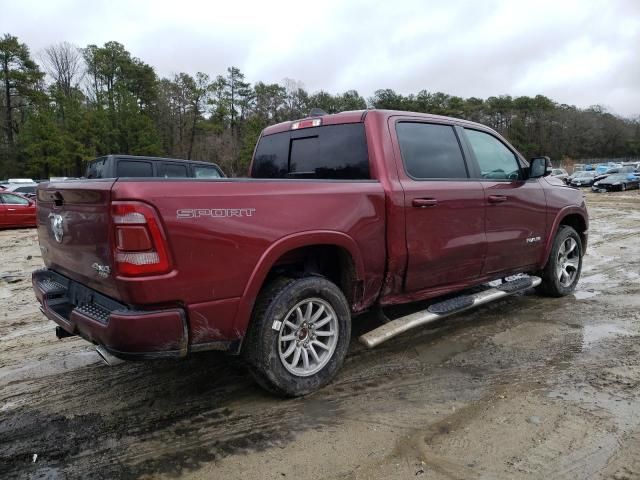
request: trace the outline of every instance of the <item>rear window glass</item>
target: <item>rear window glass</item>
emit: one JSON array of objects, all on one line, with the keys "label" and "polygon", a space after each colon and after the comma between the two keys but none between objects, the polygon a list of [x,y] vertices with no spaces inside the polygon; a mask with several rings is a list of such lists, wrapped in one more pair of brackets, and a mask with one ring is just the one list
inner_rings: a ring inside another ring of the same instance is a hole
[{"label": "rear window glass", "polygon": [[200,166],[194,166],[194,178],[222,178],[218,169],[214,167]]},{"label": "rear window glass", "polygon": [[434,124],[402,122],[396,128],[402,156],[407,173],[414,178],[423,179],[464,178],[468,177],[464,159],[456,136],[452,126]]},{"label": "rear window glass", "polygon": [[163,178],[183,178],[187,177],[187,169],[186,165],[175,164],[171,163],[165,163],[163,166]]},{"label": "rear window glass", "polygon": [[86,177],[90,179],[95,178],[104,178],[104,170],[106,162],[106,158],[99,158],[88,163]]},{"label": "rear window glass", "polygon": [[252,169],[252,178],[300,178],[323,179],[370,179],[368,154],[363,123],[324,126],[279,133],[262,137],[257,147]]},{"label": "rear window glass", "polygon": [[118,162],[117,172],[117,176],[122,177],[153,177],[153,170],[152,163],[149,162],[137,161],[122,160]]}]

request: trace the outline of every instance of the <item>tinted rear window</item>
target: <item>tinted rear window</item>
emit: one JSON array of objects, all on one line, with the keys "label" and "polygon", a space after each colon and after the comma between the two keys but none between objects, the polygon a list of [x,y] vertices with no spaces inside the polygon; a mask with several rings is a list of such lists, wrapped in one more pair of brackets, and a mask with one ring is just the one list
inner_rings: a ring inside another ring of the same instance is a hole
[{"label": "tinted rear window", "polygon": [[257,147],[252,169],[252,178],[304,178],[327,179],[370,179],[369,163],[363,123],[324,126],[279,133],[262,137]]},{"label": "tinted rear window", "polygon": [[118,161],[117,172],[117,177],[153,177],[153,170],[152,163],[148,162],[140,161],[120,160],[122,161]]},{"label": "tinted rear window", "polygon": [[434,124],[402,122],[397,125],[397,133],[403,160],[408,174],[412,177],[420,179],[463,178],[468,177],[464,159],[456,136],[452,126]]}]

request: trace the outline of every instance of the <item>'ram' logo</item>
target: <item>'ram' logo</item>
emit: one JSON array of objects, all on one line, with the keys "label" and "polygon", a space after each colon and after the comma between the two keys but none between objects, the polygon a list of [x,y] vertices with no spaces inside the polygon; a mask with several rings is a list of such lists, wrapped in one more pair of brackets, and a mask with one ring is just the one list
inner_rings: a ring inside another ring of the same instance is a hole
[{"label": "'ram' logo", "polygon": [[62,243],[63,238],[64,234],[64,228],[63,224],[64,220],[61,215],[57,214],[50,213],[49,215],[51,230],[55,239],[58,243]]}]

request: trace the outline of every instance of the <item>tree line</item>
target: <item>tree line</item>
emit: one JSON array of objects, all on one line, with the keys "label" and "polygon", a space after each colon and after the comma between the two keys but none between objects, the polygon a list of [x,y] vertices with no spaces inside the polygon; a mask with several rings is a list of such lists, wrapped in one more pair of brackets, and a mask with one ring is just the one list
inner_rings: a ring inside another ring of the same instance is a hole
[{"label": "tree line", "polygon": [[549,155],[556,161],[586,158],[640,156],[640,121],[613,115],[599,105],[584,109],[556,102],[542,95],[514,97],[503,95],[486,98],[466,98],[424,90],[416,94],[403,95],[390,89],[379,89],[367,100],[354,89],[336,95],[323,91],[309,93],[300,82],[290,79],[278,83],[248,82],[238,67],[230,67],[221,75],[179,73],[167,78],[160,78],[152,66],[131,55],[122,44],[114,41],[80,48],[65,42],[52,45],[40,52],[36,63],[27,45],[6,33],[0,40],[0,177],[25,176],[40,178],[81,175],[87,160],[110,153],[161,156],[210,161],[218,164],[231,176],[245,175],[259,132],[270,124],[305,117],[314,106],[329,113],[369,108],[391,109],[433,113],[467,119],[488,125],[503,134],[526,156]]}]

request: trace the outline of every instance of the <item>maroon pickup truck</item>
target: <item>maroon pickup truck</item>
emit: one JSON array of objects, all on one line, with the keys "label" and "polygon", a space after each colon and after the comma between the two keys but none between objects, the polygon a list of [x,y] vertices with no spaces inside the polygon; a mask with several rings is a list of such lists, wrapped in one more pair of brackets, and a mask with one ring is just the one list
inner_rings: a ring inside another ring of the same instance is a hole
[{"label": "maroon pickup truck", "polygon": [[363,311],[434,298],[428,309],[388,321],[359,338],[369,348],[419,325],[531,287],[551,296],[563,296],[575,290],[587,241],[588,219],[582,193],[547,175],[549,163],[545,156],[527,162],[504,138],[485,126],[452,118],[413,113],[371,110],[310,117],[265,128],[258,142],[248,178],[200,179],[119,178],[43,184],[38,190],[38,235],[46,268],[33,273],[33,286],[46,316],[58,324],[58,337],[78,335],[98,346],[101,352],[125,359],[186,356],[203,350],[220,350],[243,355],[259,384],[276,393],[294,396],[309,393],[329,382],[341,365],[349,346],[352,318]]}]

